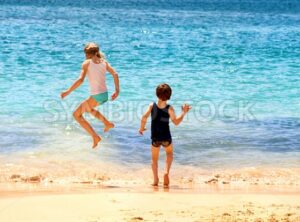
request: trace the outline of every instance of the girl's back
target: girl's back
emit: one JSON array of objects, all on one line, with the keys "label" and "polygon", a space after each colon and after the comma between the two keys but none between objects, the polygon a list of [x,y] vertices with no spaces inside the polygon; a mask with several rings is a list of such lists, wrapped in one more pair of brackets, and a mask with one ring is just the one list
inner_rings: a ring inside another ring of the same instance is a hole
[{"label": "girl's back", "polygon": [[107,90],[106,83],[106,79],[105,74],[107,70],[106,69],[106,62],[104,61],[100,61],[99,63],[95,63],[92,59],[90,59],[87,75],[89,81],[90,87],[90,94],[93,95],[94,95],[108,91]]}]

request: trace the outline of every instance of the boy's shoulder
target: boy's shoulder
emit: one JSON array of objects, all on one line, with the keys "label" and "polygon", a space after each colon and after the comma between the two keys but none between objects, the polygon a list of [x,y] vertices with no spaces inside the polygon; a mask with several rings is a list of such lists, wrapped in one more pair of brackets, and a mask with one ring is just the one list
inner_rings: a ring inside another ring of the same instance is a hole
[{"label": "boy's shoulder", "polygon": [[171,110],[169,109],[174,110],[173,106],[171,104],[167,104],[168,111],[169,110]]},{"label": "boy's shoulder", "polygon": [[156,102],[152,102],[147,106],[152,109],[154,107],[155,103]]}]

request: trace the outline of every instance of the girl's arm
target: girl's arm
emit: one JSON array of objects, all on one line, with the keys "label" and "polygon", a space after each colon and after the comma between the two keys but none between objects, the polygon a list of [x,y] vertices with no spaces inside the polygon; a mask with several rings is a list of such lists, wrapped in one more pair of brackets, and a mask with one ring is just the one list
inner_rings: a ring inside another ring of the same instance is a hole
[{"label": "girl's arm", "polygon": [[114,100],[118,97],[120,91],[119,84],[119,78],[117,73],[111,66],[108,62],[106,62],[107,66],[107,71],[113,76],[115,87],[115,91],[111,97],[113,101]]},{"label": "girl's arm", "polygon": [[191,108],[192,107],[186,104],[185,103],[182,107],[182,111],[180,115],[177,118],[175,112],[172,106],[170,106],[169,111],[170,118],[172,121],[176,126],[180,124],[182,121],[185,115]]},{"label": "girl's arm", "polygon": [[73,84],[70,88],[65,91],[61,93],[61,98],[63,99],[68,95],[82,84],[85,78],[87,71],[89,63],[89,61],[84,61],[82,65],[82,69],[79,77]]},{"label": "girl's arm", "polygon": [[152,110],[153,104],[150,104],[147,109],[143,116],[142,115],[141,124],[139,131],[140,134],[143,135],[143,133],[146,129],[145,126],[147,122],[147,120],[149,116],[150,115]]}]

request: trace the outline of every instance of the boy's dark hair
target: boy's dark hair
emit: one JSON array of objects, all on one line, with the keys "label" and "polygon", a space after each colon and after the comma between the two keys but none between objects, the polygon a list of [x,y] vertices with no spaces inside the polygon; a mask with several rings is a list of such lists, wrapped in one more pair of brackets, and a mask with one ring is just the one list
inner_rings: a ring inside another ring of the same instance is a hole
[{"label": "boy's dark hair", "polygon": [[163,101],[169,100],[172,94],[172,90],[170,86],[168,84],[164,83],[165,84],[161,84],[157,86],[156,90],[156,94],[159,99]]}]

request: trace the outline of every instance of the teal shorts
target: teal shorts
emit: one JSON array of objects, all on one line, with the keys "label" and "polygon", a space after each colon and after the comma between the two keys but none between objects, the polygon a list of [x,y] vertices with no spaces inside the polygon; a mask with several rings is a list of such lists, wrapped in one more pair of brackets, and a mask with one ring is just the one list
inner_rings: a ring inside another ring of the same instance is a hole
[{"label": "teal shorts", "polygon": [[100,104],[102,104],[108,101],[108,92],[103,92],[105,93],[101,93],[94,95],[90,95]]}]

